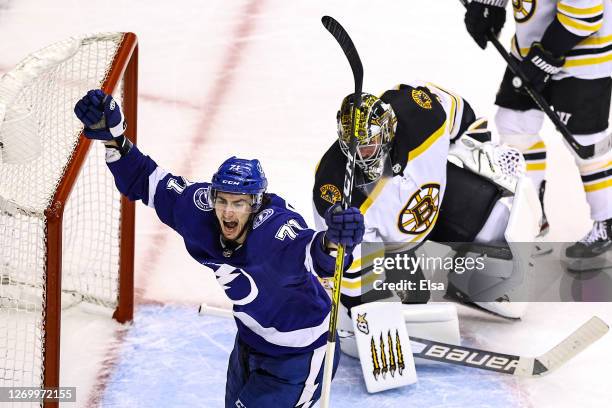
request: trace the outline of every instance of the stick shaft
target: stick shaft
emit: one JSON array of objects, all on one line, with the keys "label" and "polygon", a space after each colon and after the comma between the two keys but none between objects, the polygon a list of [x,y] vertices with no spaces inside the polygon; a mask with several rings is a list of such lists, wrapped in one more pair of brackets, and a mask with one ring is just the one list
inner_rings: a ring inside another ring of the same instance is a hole
[{"label": "stick shaft", "polygon": [[[341,47],[350,65],[353,74],[355,88],[352,118],[352,133],[349,145],[349,153],[345,169],[345,175],[342,196],[342,208],[347,209],[350,205],[354,178],[357,146],[358,126],[360,120],[362,95],[363,71],[362,64],[354,44],[345,29],[334,19],[325,15],[322,19],[323,25],[332,35]],[[332,294],[327,349],[324,367],[321,400],[321,406],[325,408],[329,406],[335,349],[338,308],[340,301],[340,295],[341,283],[344,270],[345,247],[339,244],[336,257]]]}]

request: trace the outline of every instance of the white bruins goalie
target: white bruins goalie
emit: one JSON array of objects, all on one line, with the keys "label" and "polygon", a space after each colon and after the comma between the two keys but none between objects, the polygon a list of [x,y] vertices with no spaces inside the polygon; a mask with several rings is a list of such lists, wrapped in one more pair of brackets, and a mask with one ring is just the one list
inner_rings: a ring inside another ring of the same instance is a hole
[{"label": "white bruins goalie", "polygon": [[[370,326],[374,320],[397,316],[411,336],[457,344],[459,339],[456,309],[452,304],[427,304],[431,295],[427,287],[418,284],[426,278],[421,268],[408,272],[397,268],[385,269],[382,273],[374,267],[377,260],[406,254],[413,257],[418,246],[426,241],[442,243],[451,249],[450,257],[485,258],[485,268],[461,273],[449,272],[445,296],[507,318],[518,319],[525,313],[527,281],[530,267],[528,256],[519,252],[514,242],[532,242],[537,232],[541,211],[536,192],[524,175],[524,160],[517,150],[493,142],[485,120],[478,120],[469,104],[462,98],[431,83],[415,82],[397,86],[378,97],[366,93],[362,95],[362,120],[359,125],[355,183],[352,193],[352,205],[359,208],[365,219],[366,230],[362,244],[353,249],[353,262],[345,272],[342,282],[339,324],[342,350],[356,357],[359,340],[353,325],[360,314],[368,313]],[[343,101],[337,117],[339,138],[322,157],[316,171],[313,198],[317,227],[324,228],[323,213],[339,199],[347,157],[353,96],[349,95]],[[413,281],[412,290],[394,291],[380,282]],[[393,341],[371,338],[367,349],[385,343],[388,350]],[[368,304],[380,300],[398,301],[374,306]],[[376,307],[376,312],[365,312],[368,307]]]}]

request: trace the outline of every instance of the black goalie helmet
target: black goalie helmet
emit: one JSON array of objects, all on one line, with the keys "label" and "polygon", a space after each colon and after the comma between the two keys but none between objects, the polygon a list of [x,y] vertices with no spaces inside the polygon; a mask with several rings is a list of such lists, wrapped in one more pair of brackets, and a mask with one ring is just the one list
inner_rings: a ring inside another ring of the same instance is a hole
[{"label": "black goalie helmet", "polygon": [[[370,182],[380,178],[383,173],[385,160],[390,149],[397,125],[397,118],[391,106],[375,96],[367,93],[362,93],[362,116],[358,126],[358,135],[356,157],[356,162]],[[348,158],[350,138],[352,133],[351,123],[354,103],[354,93],[344,98],[337,116],[339,143],[342,151]]]}]

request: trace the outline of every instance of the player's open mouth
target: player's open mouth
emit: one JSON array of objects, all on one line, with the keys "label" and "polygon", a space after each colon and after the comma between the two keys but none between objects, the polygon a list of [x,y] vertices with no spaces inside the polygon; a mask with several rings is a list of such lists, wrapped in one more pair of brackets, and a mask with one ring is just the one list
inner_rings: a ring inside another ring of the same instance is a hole
[{"label": "player's open mouth", "polygon": [[238,222],[234,221],[223,221],[223,225],[227,232],[233,232],[237,229],[238,225]]}]

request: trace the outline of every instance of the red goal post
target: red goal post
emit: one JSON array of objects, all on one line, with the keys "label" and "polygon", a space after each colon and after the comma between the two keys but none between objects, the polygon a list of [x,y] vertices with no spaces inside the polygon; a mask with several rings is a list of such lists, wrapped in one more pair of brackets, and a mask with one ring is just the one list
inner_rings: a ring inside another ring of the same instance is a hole
[{"label": "red goal post", "polygon": [[[71,109],[89,89],[101,88],[121,102],[127,123],[126,136],[135,143],[137,130],[138,42],[134,33],[106,33],[96,35],[77,37],[54,44],[29,56],[0,79],[0,355],[7,357],[0,359],[0,386],[43,386],[47,388],[60,386],[60,336],[63,299],[68,297],[114,309],[113,318],[122,323],[130,321],[133,315],[134,223],[134,204],[118,193],[104,162],[104,149],[101,143],[90,141],[82,136],[82,128]],[[44,407],[56,407],[56,402],[46,402]]]}]

